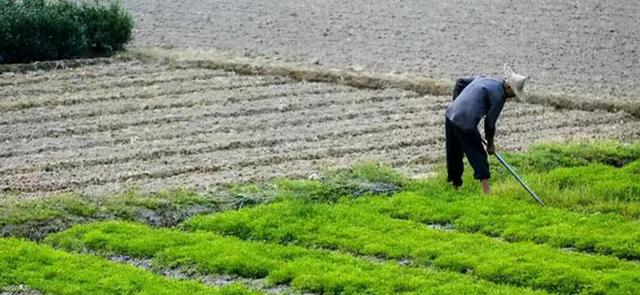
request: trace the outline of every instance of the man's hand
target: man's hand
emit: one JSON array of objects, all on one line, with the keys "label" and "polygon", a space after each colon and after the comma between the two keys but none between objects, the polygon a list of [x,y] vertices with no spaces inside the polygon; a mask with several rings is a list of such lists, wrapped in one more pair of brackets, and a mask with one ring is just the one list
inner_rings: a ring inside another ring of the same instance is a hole
[{"label": "man's hand", "polygon": [[489,155],[494,155],[495,153],[495,146],[493,142],[491,141],[492,142],[488,142],[486,146],[486,150]]}]

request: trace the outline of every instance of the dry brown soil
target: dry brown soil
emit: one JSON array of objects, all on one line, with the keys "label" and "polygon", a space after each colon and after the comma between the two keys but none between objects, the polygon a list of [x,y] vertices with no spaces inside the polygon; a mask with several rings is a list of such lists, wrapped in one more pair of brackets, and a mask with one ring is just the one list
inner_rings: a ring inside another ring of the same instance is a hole
[{"label": "dry brown soil", "polygon": [[[181,68],[153,62],[115,60],[108,64],[56,70],[49,72],[5,73],[0,76],[0,194],[35,197],[70,191],[98,195],[132,189],[151,191],[180,186],[206,191],[216,185],[233,181],[263,180],[281,176],[306,177],[322,169],[347,166],[359,161],[370,160],[388,163],[408,173],[421,173],[443,158],[443,111],[450,98],[419,95],[410,91],[390,89],[370,90],[332,84],[301,82],[274,76],[242,76],[229,72],[197,68]],[[579,138],[607,138],[629,140],[640,138],[640,122],[620,113],[573,111],[558,111],[548,107],[511,102],[507,104],[498,125],[497,143],[501,149],[518,150],[540,141]]]},{"label": "dry brown soil", "polygon": [[241,0],[184,0],[180,1],[124,0],[123,4],[133,12],[136,22],[135,45],[215,48],[239,54],[261,55],[298,62],[317,62],[328,66],[342,68],[352,66],[380,72],[409,71],[449,80],[459,76],[475,73],[498,75],[504,62],[512,62],[516,69],[533,76],[529,86],[580,95],[609,95],[616,98],[625,96],[637,101],[640,90],[640,20],[640,0],[592,0],[570,1],[546,0],[483,0],[382,0],[269,0],[263,1]]}]

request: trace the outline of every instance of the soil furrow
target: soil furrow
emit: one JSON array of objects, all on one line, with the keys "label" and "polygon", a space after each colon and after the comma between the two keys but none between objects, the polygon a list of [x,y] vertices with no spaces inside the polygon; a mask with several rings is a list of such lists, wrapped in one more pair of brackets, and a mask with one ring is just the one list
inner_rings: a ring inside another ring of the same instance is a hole
[{"label": "soil furrow", "polygon": [[179,138],[212,135],[216,133],[223,133],[253,131],[255,132],[304,125],[310,126],[334,121],[353,120],[361,120],[363,124],[368,124],[367,119],[388,116],[407,114],[425,111],[440,112],[440,108],[425,104],[417,104],[422,98],[399,101],[392,106],[370,104],[356,110],[344,105],[333,105],[325,107],[321,113],[313,110],[297,110],[281,113],[269,113],[258,116],[242,116],[219,119],[215,118],[205,118],[201,120],[178,122],[160,125],[153,127],[154,132],[149,132],[149,128],[144,125],[130,127],[113,134],[109,132],[103,132],[74,137],[74,141],[69,142],[68,137],[56,138],[40,138],[14,144],[12,148],[0,154],[0,158],[5,158],[36,154],[37,157],[46,157],[50,155],[44,153],[68,150],[79,150],[135,143],[139,144],[152,145],[154,141],[169,140]]},{"label": "soil furrow", "polygon": [[[336,157],[332,157],[310,160],[294,160],[272,165],[260,166],[250,166],[242,168],[203,173],[198,172],[163,178],[134,180],[123,182],[115,182],[98,185],[89,185],[74,189],[75,192],[93,196],[107,196],[132,190],[139,191],[143,193],[156,192],[166,189],[179,188],[186,188],[205,193],[219,185],[242,182],[261,182],[280,177],[299,178],[306,178],[312,174],[332,169],[349,167],[355,163],[366,161],[382,162],[391,164],[400,171],[410,175],[428,172],[432,164],[442,159],[438,153],[440,147],[436,144],[426,146],[411,146],[393,150],[375,150],[364,154],[357,152]],[[68,188],[59,190],[19,192],[21,198],[26,199],[40,198],[67,192]],[[10,191],[8,187],[6,193],[18,193]]]},{"label": "soil furrow", "polygon": [[[95,166],[88,169],[84,167],[75,172],[67,173],[71,177],[66,177],[60,173],[35,173],[38,175],[12,175],[2,180],[8,187],[10,191],[22,192],[53,191],[69,189],[75,189],[90,185],[102,185],[112,182],[124,182],[145,179],[167,178],[173,176],[198,172],[206,173],[229,169],[236,169],[240,167],[260,166],[276,164],[294,160],[317,160],[327,157],[337,157],[352,153],[364,153],[374,150],[392,150],[410,146],[421,146],[433,144],[437,142],[432,135],[440,129],[434,128],[421,135],[416,135],[414,130],[398,130],[382,133],[377,133],[375,137],[369,135],[350,137],[351,145],[331,139],[313,142],[296,146],[292,144],[281,146],[279,151],[275,148],[237,149],[207,155],[205,160],[203,155],[190,155],[178,157],[174,159],[161,159],[157,162],[141,163],[137,161],[127,163],[126,167],[135,167],[136,171],[127,171],[118,165]],[[385,138],[396,137],[401,139],[390,143],[380,144]],[[97,177],[106,171],[112,171],[115,176],[105,177]],[[258,153],[267,151],[271,154],[263,157]]]},{"label": "soil furrow", "polygon": [[0,74],[0,78],[5,78],[0,81],[0,86],[12,86],[28,84],[44,83],[52,81],[63,81],[76,78],[85,75],[92,78],[104,76],[107,77],[121,76],[124,70],[126,74],[145,73],[164,71],[170,68],[166,65],[161,63],[149,62],[145,62],[137,60],[131,61],[117,61],[93,65],[86,65],[79,67],[69,67],[52,70],[40,70],[21,72],[5,72]]},{"label": "soil furrow", "polygon": [[[185,187],[203,192],[220,185],[239,182],[261,182],[281,177],[294,178],[306,178],[315,173],[338,168],[347,168],[356,163],[367,161],[391,163],[401,171],[414,172],[417,160],[422,154],[425,159],[436,153],[433,145],[427,146],[410,146],[392,150],[376,150],[366,153],[355,152],[333,157],[326,157],[321,159],[301,160],[293,160],[280,163],[260,166],[249,166],[233,169],[204,173],[198,172],[173,176],[160,179],[146,179],[121,183],[111,183],[98,186],[87,186],[82,188],[83,192],[92,195],[106,193],[117,193],[127,189],[135,189],[144,192],[153,192],[168,188]],[[429,166],[419,162],[422,172],[428,170]],[[46,195],[46,192],[37,192],[33,195]],[[404,157],[409,154],[409,158]]]},{"label": "soil furrow", "polygon": [[120,130],[132,126],[158,124],[196,120],[203,118],[223,118],[239,116],[258,115],[275,112],[283,113],[297,110],[322,108],[335,104],[356,104],[360,105],[372,102],[377,102],[415,98],[415,94],[399,94],[389,91],[361,91],[346,97],[335,97],[335,95],[321,95],[316,98],[302,98],[294,102],[290,97],[274,101],[269,104],[256,105],[255,103],[241,103],[228,106],[209,106],[195,109],[189,108],[168,109],[145,111],[125,116],[104,116],[87,120],[79,120],[71,122],[33,125],[19,124],[8,126],[0,126],[0,134],[8,134],[8,136],[0,137],[0,141],[16,141],[44,137],[53,137],[69,135],[79,135],[91,132],[112,131]]},{"label": "soil furrow", "polygon": [[[107,257],[110,261],[132,265],[140,269],[158,274],[174,280],[186,280],[184,279],[194,280],[206,285],[218,287],[224,287],[233,284],[241,285],[249,289],[257,291],[263,294],[272,295],[278,295],[283,294],[292,295],[304,294],[294,291],[290,286],[286,285],[269,286],[265,278],[261,279],[241,277],[236,275],[230,275],[219,273],[199,273],[191,269],[171,268],[154,266],[154,261],[151,259],[144,259],[136,258],[125,255],[111,255]],[[315,293],[305,292],[304,295],[314,295]]]},{"label": "soil furrow", "polygon": [[[259,181],[281,176],[302,177],[309,175],[310,171],[317,171],[317,167],[344,167],[353,164],[354,158],[378,160],[389,162],[389,157],[396,150],[402,150],[392,162],[402,170],[414,170],[403,166],[420,165],[441,160],[444,154],[440,145],[443,139],[442,135],[436,132],[438,135],[426,142],[419,143],[415,146],[399,148],[397,144],[394,149],[389,146],[377,145],[368,151],[361,148],[342,149],[341,154],[327,152],[325,148],[319,151],[325,153],[317,155],[306,154],[296,157],[282,158],[284,157],[267,158],[260,161],[246,161],[235,164],[243,168],[230,168],[226,171],[220,166],[202,167],[193,167],[177,171],[161,173],[148,178],[142,177],[136,180],[115,182],[87,183],[86,187],[77,186],[76,188],[86,192],[97,193],[104,191],[114,192],[129,188],[138,188],[148,191],[155,191],[163,188],[187,186],[191,188],[194,184],[198,189],[206,189],[211,185],[215,185],[232,181]],[[544,134],[528,132],[522,129],[522,134],[514,133],[507,136],[500,137],[499,144],[504,148],[511,138],[517,137],[520,146],[523,141],[533,143],[541,139],[546,140],[566,134],[580,134],[585,133],[598,136],[608,136],[602,132],[611,129],[610,123],[601,123],[584,128],[579,124],[552,129]],[[30,195],[38,196],[46,195],[49,190],[32,190]],[[414,157],[409,160],[405,157],[406,149],[412,149]],[[323,165],[328,158],[339,159],[329,164]],[[374,156],[377,152],[379,157]],[[640,123],[635,126],[640,127]]]},{"label": "soil furrow", "polygon": [[[58,91],[62,88],[77,91],[82,89],[86,90],[93,85],[106,85],[109,83],[121,83],[128,80],[144,78],[148,80],[154,78],[170,76],[174,73],[178,73],[184,75],[185,73],[198,74],[214,72],[214,70],[180,69],[171,69],[166,66],[156,65],[145,65],[122,69],[113,68],[102,71],[92,72],[97,69],[87,69],[81,68],[74,72],[68,72],[66,76],[57,71],[46,72],[31,79],[27,78],[17,81],[13,84],[9,83],[3,86],[3,96],[6,95],[5,91],[15,91],[17,95],[24,94],[32,94],[30,95],[44,94],[50,91]],[[233,72],[225,72],[232,76]],[[223,75],[223,71],[218,71],[221,75]],[[12,80],[16,79],[15,76]]]},{"label": "soil furrow", "polygon": [[58,95],[82,91],[93,91],[103,89],[149,86],[162,83],[209,79],[216,77],[228,77],[235,74],[225,71],[213,70],[181,69],[179,70],[153,72],[140,75],[129,75],[125,72],[120,76],[113,77],[106,79],[102,78],[96,79],[85,79],[81,76],[77,77],[77,81],[64,81],[61,83],[55,83],[58,81],[51,81],[44,85],[22,85],[18,87],[4,87],[0,88],[0,96],[6,97],[10,97],[10,100],[16,100],[22,97],[29,97],[45,95]]},{"label": "soil furrow", "polygon": [[[393,130],[409,129],[440,126],[441,120],[421,120],[421,118],[433,118],[424,112],[412,115],[405,114],[403,118],[397,118],[388,123],[382,120],[372,121],[373,125],[363,126],[359,120],[333,121],[338,124],[325,124],[312,128],[308,125],[295,127],[288,126],[280,129],[270,129],[266,132],[257,134],[253,131],[234,134],[213,134],[209,136],[195,138],[187,141],[170,141],[159,144],[151,144],[145,143],[145,146],[154,147],[150,150],[144,150],[142,146],[134,147],[127,145],[108,150],[100,149],[91,154],[76,154],[73,160],[67,160],[55,162],[49,161],[34,165],[33,164],[20,166],[12,165],[9,161],[7,166],[0,168],[0,175],[32,172],[37,170],[54,171],[58,170],[109,164],[125,163],[134,160],[150,160],[178,155],[190,155],[210,153],[215,151],[248,148],[271,147],[285,143],[293,143],[303,141],[308,142],[341,137],[351,137],[377,133]],[[406,120],[410,123],[402,123]],[[48,159],[54,158],[48,155]],[[104,157],[105,154],[110,156]]]},{"label": "soil furrow", "polygon": [[[385,116],[389,117],[398,114],[403,114],[407,115],[424,111],[411,106],[403,107],[398,105],[394,108],[380,109],[375,108],[363,109],[364,112],[353,114],[348,113],[343,115],[314,117],[315,114],[300,114],[289,116],[284,120],[277,118],[269,118],[250,124],[243,125],[244,128],[232,128],[236,132],[253,131],[276,130],[280,128],[295,128],[301,124],[307,123],[307,127],[311,127],[315,124],[341,120],[347,120],[351,121],[374,118]],[[151,137],[136,140],[137,145],[133,144],[130,136],[105,142],[96,145],[92,144],[81,146],[70,146],[75,152],[65,155],[70,158],[76,158],[88,155],[82,149],[96,147],[96,153],[108,154],[114,151],[99,146],[125,145],[133,151],[141,146],[157,146],[156,140],[169,140],[184,137],[204,137],[208,136],[219,137],[221,132],[226,133],[230,132],[230,126],[238,126],[237,119],[241,122],[242,118],[234,118],[227,127],[220,124],[213,124],[214,128],[196,125],[191,129],[188,125],[178,129],[174,128],[169,129],[167,133],[163,135],[161,131],[162,127],[153,128],[158,131]],[[22,164],[40,160],[61,159],[59,155],[47,153],[25,159]],[[510,114],[525,122],[537,120],[528,113],[524,117],[516,112]],[[439,121],[439,116],[430,108],[423,108],[432,112],[421,115],[425,118],[431,118]],[[11,151],[1,156],[10,157],[18,157],[32,153],[17,154]],[[19,158],[17,160],[7,159],[7,166],[21,165]],[[65,149],[52,147],[46,150],[52,152]],[[507,116],[504,121],[509,125],[511,116]],[[38,149],[30,151],[33,153],[46,152]],[[335,113],[335,110],[328,109],[329,113]],[[65,140],[59,146],[65,147]],[[282,120],[274,123],[273,119]],[[130,134],[140,134],[134,131]],[[409,117],[403,120],[411,120]],[[161,136],[154,136],[160,133]],[[179,142],[175,145],[183,144]],[[519,108],[523,110],[527,108]]]},{"label": "soil furrow", "polygon": [[[220,185],[241,182],[261,182],[280,177],[305,178],[312,174],[330,169],[349,167],[355,163],[366,161],[383,162],[387,163],[391,157],[391,163],[401,171],[412,173],[429,171],[430,165],[416,160],[424,153],[426,158],[434,154],[436,150],[433,145],[425,146],[411,146],[390,150],[374,150],[367,153],[355,152],[334,157],[327,157],[319,159],[303,160],[293,160],[259,166],[248,166],[230,169],[224,169],[216,171],[185,173],[163,178],[141,179],[122,182],[112,182],[101,184],[92,184],[81,187],[73,188],[74,191],[92,196],[111,195],[121,193],[128,190],[134,190],[142,192],[156,192],[164,189],[177,188],[187,188],[202,192],[206,192]],[[29,192],[19,191],[21,198],[39,198],[66,192],[69,188],[57,190],[33,190]],[[405,159],[405,155],[409,155],[409,159]],[[416,169],[416,165],[421,166]]]},{"label": "soil furrow", "polygon": [[201,106],[210,106],[220,102],[231,103],[266,99],[281,96],[330,93],[355,91],[354,89],[337,87],[329,87],[325,84],[309,84],[305,83],[299,84],[284,84],[259,83],[251,85],[242,86],[240,95],[237,88],[211,89],[204,89],[200,91],[168,96],[162,96],[131,98],[117,104],[110,101],[77,104],[69,106],[65,105],[54,108],[47,108],[33,109],[6,113],[4,119],[0,121],[0,125],[8,125],[12,124],[58,122],[67,120],[109,115],[122,115],[127,113],[174,108]]},{"label": "soil furrow", "polygon": [[240,88],[261,83],[265,83],[281,84],[291,80],[274,77],[262,77],[254,79],[238,76],[233,76],[229,77],[218,77],[203,79],[192,80],[187,83],[183,83],[174,81],[170,81],[142,87],[136,86],[113,89],[104,89],[93,91],[81,91],[66,95],[61,95],[30,97],[6,104],[0,104],[0,111],[18,111],[31,108],[47,107],[105,101],[111,101],[124,100],[134,97],[153,98],[157,96],[162,96],[199,91],[209,89],[229,89]]}]

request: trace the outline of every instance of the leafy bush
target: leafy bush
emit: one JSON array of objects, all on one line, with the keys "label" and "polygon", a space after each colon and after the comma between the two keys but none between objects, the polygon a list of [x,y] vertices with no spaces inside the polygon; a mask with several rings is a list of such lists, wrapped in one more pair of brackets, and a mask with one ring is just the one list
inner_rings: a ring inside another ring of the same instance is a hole
[{"label": "leafy bush", "polygon": [[61,59],[112,53],[113,51],[122,49],[124,44],[130,40],[133,26],[132,18],[115,1],[109,6],[83,4],[79,5],[67,0],[52,1],[42,0],[0,0],[0,63],[26,62],[37,60],[46,60]]},{"label": "leafy bush", "polygon": [[133,26],[133,21],[127,12],[116,2],[112,2],[109,6],[93,5],[84,4],[80,12],[80,17],[85,25],[88,39],[88,45],[91,51],[95,53],[111,53],[114,51],[122,50],[124,45],[131,39],[131,34]]},{"label": "leafy bush", "polygon": [[48,4],[43,0],[27,0],[23,1],[9,0],[0,0],[0,48],[0,52],[5,62],[16,62],[30,60],[58,59],[78,56],[87,51],[86,30],[78,18],[78,7],[68,2],[61,2]]}]

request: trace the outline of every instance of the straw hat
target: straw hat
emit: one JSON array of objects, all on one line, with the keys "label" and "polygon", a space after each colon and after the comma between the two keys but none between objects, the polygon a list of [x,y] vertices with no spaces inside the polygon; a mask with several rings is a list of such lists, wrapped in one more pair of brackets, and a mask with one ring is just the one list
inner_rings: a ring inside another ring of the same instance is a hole
[{"label": "straw hat", "polygon": [[525,83],[531,76],[525,76],[515,73],[511,67],[507,64],[504,64],[504,70],[505,80],[512,88],[517,98],[523,100],[524,88]]}]

